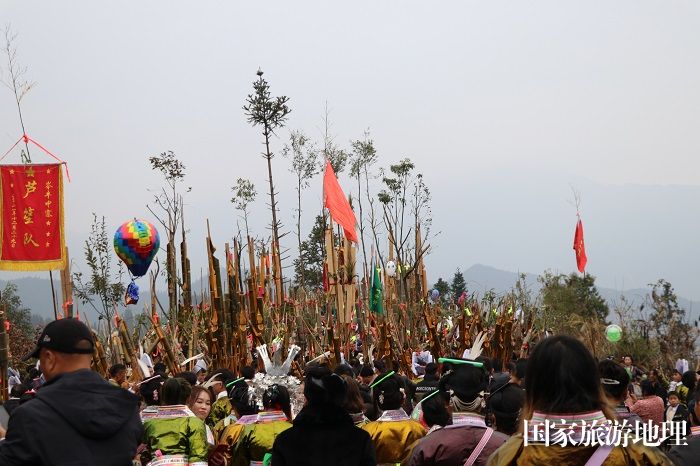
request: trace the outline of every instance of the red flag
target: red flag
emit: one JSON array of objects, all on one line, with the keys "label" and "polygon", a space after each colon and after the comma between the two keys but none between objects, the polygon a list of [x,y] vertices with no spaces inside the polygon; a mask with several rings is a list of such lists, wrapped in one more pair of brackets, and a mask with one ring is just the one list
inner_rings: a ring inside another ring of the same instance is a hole
[{"label": "red flag", "polygon": [[576,227],[573,248],[575,252],[576,259],[578,271],[584,273],[587,262],[587,258],[585,250],[584,239],[584,235],[582,223],[579,217]]},{"label": "red flag", "polygon": [[326,160],[326,166],[323,183],[324,189],[324,206],[328,209],[333,220],[343,227],[345,236],[348,240],[358,244],[358,237],[355,230],[356,219],[351,207],[337,179],[329,160]]},{"label": "red flag", "polygon": [[0,230],[0,270],[31,271],[65,269],[66,259],[64,241],[62,176],[60,164],[28,164],[24,165],[0,165],[0,211],[1,215]]}]

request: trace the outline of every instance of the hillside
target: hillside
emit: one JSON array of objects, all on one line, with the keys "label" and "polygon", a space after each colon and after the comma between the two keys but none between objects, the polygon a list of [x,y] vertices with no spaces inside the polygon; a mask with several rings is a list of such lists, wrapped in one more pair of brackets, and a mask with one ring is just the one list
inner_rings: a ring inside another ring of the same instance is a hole
[{"label": "hillside", "polygon": [[[464,270],[463,274],[469,290],[481,292],[492,289],[497,293],[503,293],[511,289],[518,279],[519,273],[506,271],[480,264],[476,264]],[[25,307],[31,309],[32,313],[45,319],[53,319],[53,312],[50,280],[41,278],[25,277],[11,281],[17,285],[19,295]],[[598,287],[600,294],[611,306],[620,301],[622,294],[633,306],[640,306],[649,294],[650,289],[638,288],[623,290],[615,290],[610,288]],[[689,300],[679,296],[679,305],[687,311],[689,318],[696,319],[700,310],[700,302]],[[535,294],[539,291],[540,285],[535,274],[525,272],[525,280]],[[141,296],[141,303],[150,303],[150,294],[143,289],[147,284],[139,282],[142,287]],[[158,291],[158,298],[163,306],[167,301],[167,296],[164,291]],[[56,297],[60,301],[59,281],[55,278]],[[82,312],[87,311],[89,316],[94,317],[88,308],[78,305]],[[132,309],[136,314],[143,308],[138,304]],[[0,280],[0,289],[4,288],[7,280]],[[199,281],[193,284],[194,289],[199,290]],[[442,277],[449,282],[452,277]]]},{"label": "hillside", "polygon": [[[476,264],[463,271],[464,276],[468,289],[482,292],[493,288],[496,293],[502,293],[512,288],[520,274],[501,270],[481,264]],[[617,290],[598,286],[598,291],[611,307],[620,300],[621,296],[625,297],[629,303],[635,306],[641,305],[650,293],[650,288],[637,288],[622,290]],[[679,305],[686,310],[689,318],[696,319],[700,310],[700,302],[687,299],[679,295],[678,300]],[[540,291],[541,286],[537,279],[538,275],[530,273],[525,273],[525,281],[535,294]],[[452,277],[442,277],[449,282]]]}]

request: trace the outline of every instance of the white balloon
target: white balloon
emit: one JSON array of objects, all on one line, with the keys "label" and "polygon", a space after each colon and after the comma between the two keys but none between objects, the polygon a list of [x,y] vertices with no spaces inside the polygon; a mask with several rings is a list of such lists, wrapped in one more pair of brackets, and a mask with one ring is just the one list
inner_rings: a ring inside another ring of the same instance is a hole
[{"label": "white balloon", "polygon": [[396,265],[394,261],[388,261],[386,264],[385,270],[388,276],[391,277],[395,277],[396,275]]}]

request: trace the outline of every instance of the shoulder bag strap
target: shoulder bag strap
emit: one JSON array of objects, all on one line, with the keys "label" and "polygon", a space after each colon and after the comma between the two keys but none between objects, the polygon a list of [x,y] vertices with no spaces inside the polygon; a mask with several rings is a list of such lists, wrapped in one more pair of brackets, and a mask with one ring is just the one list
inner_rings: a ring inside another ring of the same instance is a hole
[{"label": "shoulder bag strap", "polygon": [[487,427],[479,442],[474,449],[464,464],[464,466],[473,466],[481,453],[485,447],[491,437],[493,433],[493,429]]}]

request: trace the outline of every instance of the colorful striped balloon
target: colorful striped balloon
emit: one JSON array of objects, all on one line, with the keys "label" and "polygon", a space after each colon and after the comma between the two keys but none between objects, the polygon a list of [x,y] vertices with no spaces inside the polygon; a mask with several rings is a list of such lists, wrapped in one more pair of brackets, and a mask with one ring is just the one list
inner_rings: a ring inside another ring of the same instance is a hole
[{"label": "colorful striped balloon", "polygon": [[114,236],[114,249],[119,258],[124,262],[131,273],[135,277],[139,277],[145,275],[152,261],[159,249],[160,241],[158,232],[152,224],[144,220],[134,219],[133,220],[122,224],[117,230]]}]

